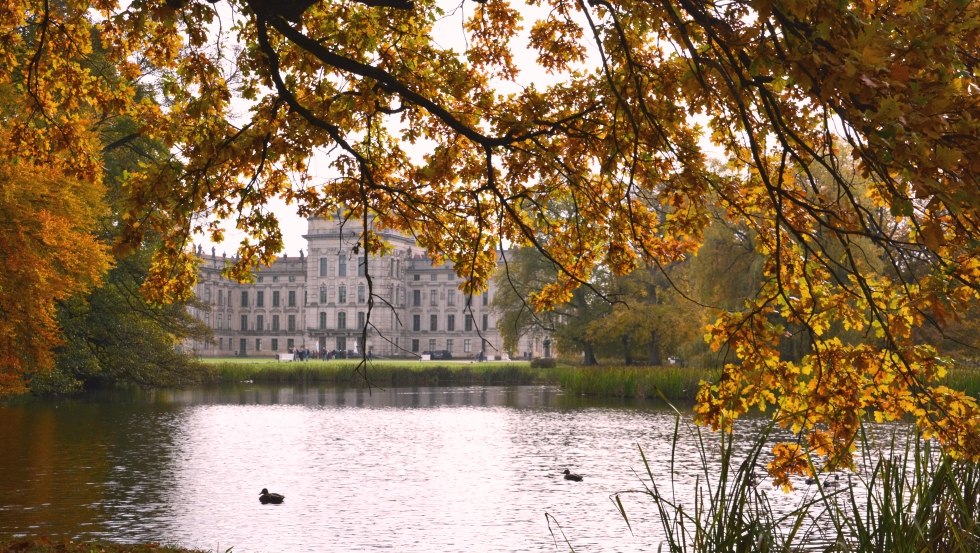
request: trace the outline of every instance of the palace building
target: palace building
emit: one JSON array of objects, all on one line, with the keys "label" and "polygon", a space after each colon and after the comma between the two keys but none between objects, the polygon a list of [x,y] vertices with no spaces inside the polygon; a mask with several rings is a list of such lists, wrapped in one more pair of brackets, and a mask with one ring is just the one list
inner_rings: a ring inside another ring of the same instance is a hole
[{"label": "palace building", "polygon": [[[493,287],[480,295],[466,296],[459,288],[461,282],[449,264],[435,266],[413,239],[390,231],[380,233],[393,248],[389,255],[371,256],[365,269],[363,256],[353,253],[361,228],[349,222],[343,227],[340,220],[308,219],[307,252],[295,257],[283,255],[270,266],[259,269],[252,284],[240,284],[220,276],[228,258],[200,252],[202,259],[196,292],[201,305],[191,311],[214,331],[213,341],[185,344],[200,356],[268,356],[304,350],[312,352],[385,357],[444,356],[446,352],[454,358],[519,358],[546,357],[546,335],[522,337],[517,351],[505,351],[491,303],[495,291]],[[369,299],[373,299],[369,317]]]}]

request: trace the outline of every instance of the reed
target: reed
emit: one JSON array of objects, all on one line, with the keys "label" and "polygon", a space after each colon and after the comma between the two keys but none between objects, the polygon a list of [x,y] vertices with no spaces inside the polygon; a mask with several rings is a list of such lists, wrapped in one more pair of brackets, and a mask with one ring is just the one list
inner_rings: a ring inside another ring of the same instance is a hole
[{"label": "reed", "polygon": [[944,382],[949,387],[966,393],[975,398],[980,397],[980,364],[973,366],[960,366],[951,368],[948,372]]},{"label": "reed", "polygon": [[209,363],[210,371],[209,381],[213,383],[246,381],[272,383],[359,385],[363,384],[387,386],[450,385],[519,385],[548,382],[541,369],[531,369],[528,362],[493,362],[481,363],[445,361],[431,362],[380,360],[363,363],[359,360],[344,360],[291,362],[264,361],[258,362],[218,361]]},{"label": "reed", "polygon": [[[621,498],[628,494],[645,494],[654,504],[665,538],[663,548],[674,553],[747,551],[902,552],[973,553],[980,550],[980,465],[959,462],[939,451],[935,444],[904,427],[892,433],[885,443],[863,432],[859,467],[836,487],[816,486],[816,492],[801,493],[795,508],[776,510],[751,469],[761,465],[773,432],[771,424],[740,461],[733,458],[733,434],[723,434],[717,444],[707,444],[699,428],[691,429],[701,455],[701,472],[693,493],[678,494],[672,476],[665,481],[657,476],[640,449],[646,471],[642,489],[617,492],[613,497],[623,519],[631,524]],[[683,435],[678,414],[674,435],[674,450]],[[675,474],[673,453],[669,474]]]},{"label": "reed", "polygon": [[665,399],[675,402],[693,402],[700,380],[712,380],[718,377],[718,372],[684,367],[656,367],[620,366],[618,367],[563,367],[555,369],[553,376],[563,389],[571,393],[583,395],[646,399]]}]

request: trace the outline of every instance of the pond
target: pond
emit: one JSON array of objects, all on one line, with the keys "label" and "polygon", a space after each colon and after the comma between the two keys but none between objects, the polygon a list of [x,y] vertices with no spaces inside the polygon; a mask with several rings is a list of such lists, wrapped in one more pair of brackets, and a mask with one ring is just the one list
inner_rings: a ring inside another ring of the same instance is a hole
[{"label": "pond", "polygon": [[[671,410],[646,404],[598,403],[567,396],[555,387],[339,389],[247,385],[178,391],[92,393],[76,398],[0,407],[0,490],[0,533],[7,536],[49,535],[128,542],[156,542],[210,550],[242,552],[367,551],[568,551],[651,551],[661,545],[662,531],[655,505],[641,494],[624,496],[630,524],[626,525],[610,494],[642,487],[647,475],[638,448],[645,452],[659,485],[670,484],[676,415]],[[673,479],[678,495],[691,494],[702,466],[695,440],[685,430],[676,446]],[[261,505],[257,498],[262,487],[286,495],[282,505]],[[774,502],[794,506],[800,498],[772,491]],[[750,437],[764,421],[743,422],[740,435]],[[566,481],[561,473],[566,467],[584,476],[583,482]]]}]

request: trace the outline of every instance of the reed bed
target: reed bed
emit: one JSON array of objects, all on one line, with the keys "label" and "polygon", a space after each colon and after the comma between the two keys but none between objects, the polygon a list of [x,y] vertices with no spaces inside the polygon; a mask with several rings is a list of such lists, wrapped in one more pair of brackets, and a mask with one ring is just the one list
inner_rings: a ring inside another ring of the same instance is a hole
[{"label": "reed bed", "polygon": [[693,402],[700,381],[717,379],[719,371],[682,367],[655,367],[621,366],[617,367],[563,367],[555,369],[554,376],[561,387],[570,393],[595,396],[646,399],[665,399],[675,402]]},{"label": "reed bed", "polygon": [[[833,485],[812,485],[811,490],[797,495],[798,502],[792,510],[773,509],[772,495],[785,493],[762,483],[752,468],[762,466],[772,435],[772,425],[740,459],[735,459],[732,434],[723,435],[719,443],[707,444],[698,428],[691,429],[701,453],[701,474],[694,492],[676,493],[673,478],[658,476],[640,450],[646,469],[641,489],[622,491],[611,496],[628,526],[631,520],[621,498],[635,493],[650,498],[666,538],[661,550],[677,553],[749,551],[758,552],[905,553],[976,553],[980,548],[980,464],[960,462],[941,452],[934,442],[922,438],[907,426],[897,427],[886,442],[861,434],[858,468]],[[675,448],[681,437],[682,427],[678,416],[674,434]],[[673,457],[669,474],[675,474]]]},{"label": "reed bed", "polygon": [[[371,360],[364,364],[358,359],[322,361],[318,360],[283,362],[262,358],[225,358],[204,360],[207,370],[206,381],[210,383],[250,381],[275,383],[361,385],[366,383],[388,386],[441,385],[511,385],[544,384],[558,385],[572,395],[633,399],[653,399],[687,404],[693,402],[700,380],[715,381],[719,376],[720,370],[672,366],[585,366],[562,363],[553,368],[536,368],[526,361],[495,361],[477,362],[466,360],[417,361],[413,360]],[[950,371],[944,384],[980,398],[980,370],[958,368]]]},{"label": "reed bed", "polygon": [[420,362],[416,361],[373,360],[363,363],[357,359],[345,360],[286,362],[271,361],[242,363],[235,361],[221,361],[210,363],[210,382],[238,382],[245,381],[273,383],[359,385],[400,386],[438,385],[522,385],[548,382],[541,369],[532,369],[527,362],[486,362],[482,363],[443,361]]},{"label": "reed bed", "polygon": [[314,383],[349,385],[367,384],[388,386],[445,385],[514,385],[545,384],[558,385],[572,395],[634,399],[662,399],[683,403],[693,401],[699,380],[717,378],[717,372],[683,367],[590,367],[562,365],[552,368],[535,368],[525,361],[490,361],[486,362],[456,361],[374,360],[363,363],[358,359],[322,361],[285,362],[245,359],[208,360],[209,374],[207,379],[210,383],[252,381],[256,382],[305,384]]}]

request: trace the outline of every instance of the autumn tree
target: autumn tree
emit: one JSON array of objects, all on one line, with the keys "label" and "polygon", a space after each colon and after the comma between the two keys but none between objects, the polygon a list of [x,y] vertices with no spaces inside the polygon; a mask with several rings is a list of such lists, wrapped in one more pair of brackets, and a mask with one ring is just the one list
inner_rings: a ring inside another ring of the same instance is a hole
[{"label": "autumn tree", "polygon": [[597,349],[600,345],[595,336],[590,335],[590,326],[608,315],[611,308],[611,300],[606,294],[608,279],[597,279],[577,289],[567,301],[545,310],[535,310],[528,301],[544,286],[553,281],[560,268],[534,248],[525,247],[508,252],[504,255],[505,264],[496,275],[497,292],[493,300],[493,309],[499,314],[498,329],[504,340],[504,349],[513,349],[524,335],[550,335],[555,338],[556,348],[563,356],[570,357],[581,355],[583,364],[594,365],[598,364]]},{"label": "autumn tree", "polygon": [[[934,384],[944,371],[933,350],[913,340],[913,330],[929,319],[940,324],[979,294],[980,100],[977,79],[980,9],[976,2],[780,0],[717,3],[693,0],[514,3],[507,0],[463,3],[448,13],[431,0],[266,1],[138,0],[131,3],[15,0],[0,7],[0,81],[11,84],[40,117],[9,121],[10,139],[0,146],[4,159],[44,157],[79,181],[98,171],[98,144],[90,138],[93,119],[122,112],[142,122],[142,132],[169,145],[177,163],[147,165],[126,182],[132,203],[123,238],[133,244],[150,232],[165,238],[144,289],[154,300],[187,295],[195,273],[186,237],[202,230],[220,239],[220,228],[199,213],[232,218],[253,237],[242,244],[232,276],[247,277],[252,262],[270,261],[282,244],[269,199],[282,196],[304,215],[326,214],[348,205],[352,217],[376,216],[375,225],[413,233],[435,261],[452,260],[471,291],[482,288],[495,268],[498,244],[536,247],[562,270],[530,300],[540,310],[565,302],[599,270],[623,275],[648,262],[666,267],[698,249],[714,210],[755,232],[757,251],[765,257],[764,284],[752,302],[722,315],[706,329],[712,346],[735,352],[720,381],[701,388],[697,419],[720,429],[751,408],[766,406],[801,442],[780,446],[771,469],[785,483],[787,474],[812,470],[801,454],[806,448],[825,458],[828,467],[848,465],[854,436],[865,414],[888,420],[911,415],[922,430],[965,459],[980,459],[980,415],[975,400]],[[119,74],[135,81],[151,68],[163,107],[139,101],[133,90],[110,89],[82,57],[89,18],[95,25]],[[857,159],[871,206],[889,211],[903,234],[887,232],[841,170],[843,151]],[[796,361],[780,359],[779,344],[790,324],[809,333],[811,353]],[[853,345],[827,333],[834,321],[875,340]],[[862,262],[867,239],[895,270],[877,272]],[[818,166],[838,184],[836,195],[813,194]],[[358,251],[365,256],[383,246],[377,235],[365,232]],[[712,171],[708,152],[731,163],[731,172]],[[927,273],[903,270],[913,260],[925,262]]]},{"label": "autumn tree", "polygon": [[90,183],[81,183],[54,171],[25,164],[0,163],[0,255],[4,267],[0,274],[0,395],[23,392],[31,379],[50,371],[54,365],[53,346],[63,342],[57,321],[56,304],[99,283],[110,262],[107,245],[98,241],[93,232],[102,208],[100,188]]}]

